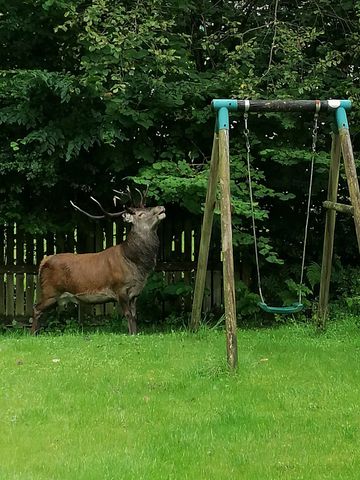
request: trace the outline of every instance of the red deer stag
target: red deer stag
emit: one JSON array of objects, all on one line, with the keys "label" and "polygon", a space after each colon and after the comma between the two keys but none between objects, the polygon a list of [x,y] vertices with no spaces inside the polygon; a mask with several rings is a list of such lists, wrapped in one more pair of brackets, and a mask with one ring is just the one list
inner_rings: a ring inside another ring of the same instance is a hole
[{"label": "red deer stag", "polygon": [[137,330],[136,317],[136,301],[146,282],[149,274],[155,267],[159,241],[157,233],[157,228],[161,220],[165,219],[165,208],[161,206],[146,208],[144,204],[144,198],[141,194],[141,204],[137,207],[127,208],[121,212],[111,213],[107,212],[96,199],[92,198],[100,208],[104,215],[91,215],[71,202],[72,206],[82,213],[93,219],[112,218],[122,217],[124,221],[132,224],[126,240],[122,243],[97,253],[76,254],[72,253],[64,253],[52,255],[44,258],[39,267],[39,279],[41,287],[41,297],[34,307],[31,332],[36,333],[40,326],[39,319],[44,311],[55,304],[70,301],[77,303],[86,303],[95,304],[115,301],[119,303],[128,322],[129,334],[136,334]]}]

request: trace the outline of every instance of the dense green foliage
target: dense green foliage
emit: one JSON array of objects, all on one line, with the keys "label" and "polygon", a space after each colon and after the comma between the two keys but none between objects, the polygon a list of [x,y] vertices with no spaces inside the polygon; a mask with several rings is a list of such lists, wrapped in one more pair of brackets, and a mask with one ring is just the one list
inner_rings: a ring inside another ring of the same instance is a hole
[{"label": "dense green foliage", "polygon": [[[151,185],[149,195],[155,201],[178,204],[183,210],[199,216],[205,193],[207,168],[212,142],[213,116],[208,105],[212,98],[230,97],[247,98],[350,98],[357,104],[359,97],[359,77],[360,1],[309,0],[260,2],[256,0],[231,1],[155,0],[113,2],[109,0],[6,0],[2,2],[0,30],[0,222],[18,221],[30,232],[43,232],[49,229],[66,229],[75,217],[69,206],[69,198],[86,204],[89,192],[108,202],[111,187],[127,182],[123,177],[133,177],[137,183]],[[285,259],[287,266],[282,275],[291,277],[298,267],[304,216],[312,119],[306,116],[268,114],[250,116],[251,141],[253,152],[255,195],[259,203],[257,218],[262,230],[261,248],[262,258],[273,264]],[[234,211],[234,239],[244,263],[253,261],[245,167],[245,153],[241,121],[231,131],[232,188]],[[331,118],[324,118],[319,139],[310,241],[310,259],[319,263],[323,216],[320,206],[325,194]],[[351,223],[346,219],[339,230],[339,243],[348,242],[346,254],[341,248],[341,262],[351,263],[356,253]],[[351,126],[356,156],[358,151],[359,113],[351,113]],[[266,276],[269,285],[275,284],[271,274],[278,276],[280,267],[271,267]],[[346,197],[346,189],[342,185],[341,194]]]},{"label": "dense green foliage", "polygon": [[54,480],[171,479],[255,479],[358,480],[360,464],[358,411],[360,376],[360,342],[358,316],[333,323],[326,334],[314,337],[313,328],[295,325],[273,329],[239,331],[239,372],[230,374],[225,365],[225,336],[223,332],[202,330],[195,336],[180,332],[164,335],[141,335],[134,337],[106,334],[72,334],[32,337],[21,335],[2,338],[0,364],[2,379],[0,390],[0,478],[8,480]]}]

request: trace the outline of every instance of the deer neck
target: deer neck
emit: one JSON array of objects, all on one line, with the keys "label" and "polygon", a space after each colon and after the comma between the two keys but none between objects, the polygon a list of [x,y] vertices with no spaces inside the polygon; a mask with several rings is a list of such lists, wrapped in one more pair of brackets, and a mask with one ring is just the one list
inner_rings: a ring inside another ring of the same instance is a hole
[{"label": "deer neck", "polygon": [[156,230],[142,232],[144,231],[136,231],[133,227],[128,234],[127,238],[122,245],[125,257],[129,261],[135,265],[142,274],[146,275],[154,269],[156,262],[157,254],[159,246],[159,239]]}]

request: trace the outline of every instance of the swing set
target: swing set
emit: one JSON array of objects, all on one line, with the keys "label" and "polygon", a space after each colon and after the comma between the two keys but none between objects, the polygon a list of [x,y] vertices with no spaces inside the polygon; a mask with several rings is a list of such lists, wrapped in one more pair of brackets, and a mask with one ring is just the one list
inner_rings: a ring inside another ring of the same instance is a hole
[{"label": "swing set", "polygon": [[[232,368],[237,367],[237,346],[235,292],[231,212],[229,153],[229,112],[236,111],[243,112],[248,181],[258,289],[260,298],[259,307],[266,312],[276,314],[293,314],[301,311],[304,307],[302,300],[302,288],[304,276],[312,190],[317,138],[319,113],[334,111],[337,129],[332,133],[332,142],[327,201],[323,205],[327,209],[324,240],[319,302],[317,318],[318,327],[324,328],[327,316],[336,215],[336,211],[353,215],[358,245],[360,251],[360,193],[346,112],[351,109],[351,102],[347,100],[248,100],[219,99],[212,101],[212,107],[216,114],[216,121],[201,236],[191,321],[191,327],[194,331],[199,327],[203,299],[210,241],[216,197],[217,184],[220,184],[221,234],[222,246],[223,278],[228,365]],[[255,220],[251,170],[251,150],[248,124],[249,112],[313,112],[313,123],[309,181],[299,288],[298,301],[289,306],[270,306],[265,300],[262,289],[256,226]],[[338,185],[341,152],[342,153],[349,190],[351,205],[336,204]]]}]

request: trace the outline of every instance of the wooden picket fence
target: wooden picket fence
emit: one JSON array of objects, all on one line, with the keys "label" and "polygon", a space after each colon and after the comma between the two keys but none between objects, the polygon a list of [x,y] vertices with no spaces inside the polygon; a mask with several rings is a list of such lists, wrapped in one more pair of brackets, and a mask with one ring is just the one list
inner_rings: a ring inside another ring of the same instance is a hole
[{"label": "wooden picket fence", "polygon": [[[72,252],[79,253],[99,251],[122,241],[126,238],[126,227],[120,223],[109,223],[104,224],[85,222],[68,232],[33,236],[24,232],[15,224],[0,226],[0,323],[8,325],[15,321],[27,323],[32,314],[32,309],[36,299],[38,286],[37,279],[38,265],[45,255],[64,252]],[[180,219],[172,220],[168,218],[159,228],[160,248],[156,270],[162,274],[167,284],[183,280],[185,284],[193,285],[195,273],[198,247],[200,236],[200,225],[198,219]],[[222,284],[219,242],[215,242],[211,251],[209,268],[206,285],[206,294],[204,300],[204,310],[209,311],[214,308],[222,306]],[[91,314],[98,316],[112,315],[114,308],[113,303],[91,307]],[[184,309],[191,309],[191,302],[188,298],[184,304]],[[83,309],[89,313],[89,307]]]}]

